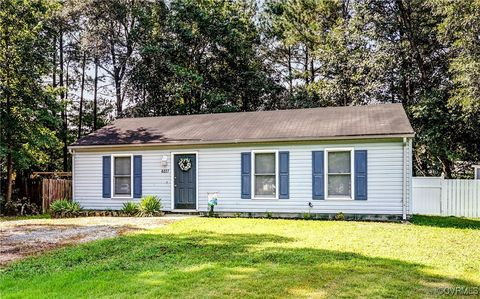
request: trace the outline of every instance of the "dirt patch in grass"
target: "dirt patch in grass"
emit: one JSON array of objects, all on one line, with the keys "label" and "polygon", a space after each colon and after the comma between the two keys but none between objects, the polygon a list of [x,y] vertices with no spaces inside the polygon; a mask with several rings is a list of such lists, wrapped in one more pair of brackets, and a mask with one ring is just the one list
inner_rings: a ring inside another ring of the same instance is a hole
[{"label": "dirt patch in grass", "polygon": [[5,266],[14,261],[29,256],[36,255],[55,248],[102,239],[113,237],[137,230],[152,229],[160,227],[193,216],[175,215],[170,214],[163,217],[147,217],[143,218],[129,217],[94,217],[59,219],[45,219],[23,220],[3,222],[0,223],[0,266]]}]

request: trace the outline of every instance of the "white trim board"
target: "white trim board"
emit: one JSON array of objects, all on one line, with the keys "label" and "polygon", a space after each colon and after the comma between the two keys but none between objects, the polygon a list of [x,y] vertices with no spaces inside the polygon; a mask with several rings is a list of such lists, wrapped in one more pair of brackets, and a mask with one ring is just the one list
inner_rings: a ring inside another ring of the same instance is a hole
[{"label": "white trim board", "polygon": [[[326,200],[355,200],[355,187],[354,183],[355,173],[355,162],[354,158],[355,152],[353,146],[348,148],[324,148],[325,153],[324,162],[324,192]],[[350,168],[351,184],[350,197],[329,197],[328,192],[328,152],[346,152],[350,150],[350,156],[351,170]]]},{"label": "white trim board", "polygon": [[[279,151],[277,150],[252,150],[251,153],[251,172],[252,170],[251,177],[251,199],[256,200],[278,200],[279,198]],[[270,197],[256,197],[255,194],[255,154],[258,153],[274,153],[275,155],[275,196],[274,198]]]}]

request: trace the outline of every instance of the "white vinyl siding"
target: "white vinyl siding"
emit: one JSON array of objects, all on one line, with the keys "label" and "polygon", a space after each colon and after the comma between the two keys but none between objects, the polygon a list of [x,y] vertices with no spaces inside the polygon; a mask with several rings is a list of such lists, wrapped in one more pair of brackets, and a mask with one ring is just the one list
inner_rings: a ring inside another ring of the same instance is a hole
[{"label": "white vinyl siding", "polygon": [[[242,146],[207,148],[182,148],[181,151],[198,151],[198,211],[208,211],[207,194],[213,192],[218,192],[218,202],[217,211],[234,212],[251,212],[334,213],[338,212],[364,214],[402,214],[403,147],[400,140],[396,142],[358,143],[345,144],[321,143],[257,146]],[[165,167],[173,171],[169,161],[166,167],[161,165],[162,157],[178,150],[132,150],[134,151],[102,152],[76,152],[74,162],[74,189],[75,199],[86,209],[119,209],[125,201],[120,199],[102,199],[102,155],[123,154],[142,155],[143,163],[142,178],[143,182],[142,195],[153,194],[160,197],[165,210],[171,210],[171,173],[161,173]],[[325,150],[334,148],[349,148],[368,151],[368,200],[312,200],[312,151]],[[288,199],[241,199],[241,152],[262,151],[289,151],[290,155],[290,195]],[[310,201],[314,207],[309,207]]]},{"label": "white vinyl siding", "polygon": [[[167,168],[162,166],[162,157],[165,155],[169,157],[169,152],[159,151],[137,151],[107,152],[75,153],[74,166],[74,192],[78,192],[74,195],[75,200],[79,201],[82,206],[87,209],[121,209],[123,203],[127,201],[139,201],[138,198],[127,199],[117,198],[102,198],[102,156],[108,155],[121,154],[142,155],[142,195],[153,194],[158,195],[162,200],[163,209],[170,210],[170,173],[162,173],[162,169]],[[170,162],[166,163],[170,168]],[[112,196],[113,194],[113,186],[112,188]]]}]

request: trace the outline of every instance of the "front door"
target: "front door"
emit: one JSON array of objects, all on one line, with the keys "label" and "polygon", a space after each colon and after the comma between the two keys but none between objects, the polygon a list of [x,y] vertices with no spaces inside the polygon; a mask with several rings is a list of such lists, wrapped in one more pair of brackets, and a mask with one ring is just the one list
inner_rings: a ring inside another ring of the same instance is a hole
[{"label": "front door", "polygon": [[196,154],[175,154],[174,157],[174,209],[196,209]]}]

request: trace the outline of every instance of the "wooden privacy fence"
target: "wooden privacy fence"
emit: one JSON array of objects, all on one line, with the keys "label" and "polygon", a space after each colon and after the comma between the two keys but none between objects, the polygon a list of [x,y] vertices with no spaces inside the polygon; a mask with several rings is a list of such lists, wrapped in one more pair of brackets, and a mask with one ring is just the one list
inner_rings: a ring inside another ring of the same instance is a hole
[{"label": "wooden privacy fence", "polygon": [[439,177],[414,177],[412,184],[413,189],[412,204],[412,214],[422,214],[448,216],[454,216],[480,218],[480,180],[443,179]]},{"label": "wooden privacy fence", "polygon": [[61,199],[65,199],[72,200],[72,181],[65,179],[43,179],[42,186],[42,210],[44,213],[48,211],[50,205],[54,200]]}]

